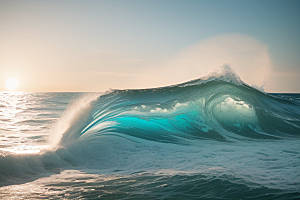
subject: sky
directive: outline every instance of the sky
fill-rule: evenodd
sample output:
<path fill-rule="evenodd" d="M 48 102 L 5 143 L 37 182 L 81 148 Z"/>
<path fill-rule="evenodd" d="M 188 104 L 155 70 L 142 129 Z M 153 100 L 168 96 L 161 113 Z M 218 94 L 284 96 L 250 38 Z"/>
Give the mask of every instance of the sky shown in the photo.
<path fill-rule="evenodd" d="M 98 91 L 103 92 L 109 89 L 149 88 L 176 84 L 202 77 L 226 64 L 233 68 L 243 81 L 250 85 L 265 86 L 265 91 L 270 92 L 300 93 L 300 0 L 225 0 L 180 0 L 151 0 L 145 1 L 119 0 L 80 0 L 0 0 L 0 91 L 8 90 L 4 82 L 13 76 L 18 82 L 17 91 L 40 92 L 87 92 Z"/>

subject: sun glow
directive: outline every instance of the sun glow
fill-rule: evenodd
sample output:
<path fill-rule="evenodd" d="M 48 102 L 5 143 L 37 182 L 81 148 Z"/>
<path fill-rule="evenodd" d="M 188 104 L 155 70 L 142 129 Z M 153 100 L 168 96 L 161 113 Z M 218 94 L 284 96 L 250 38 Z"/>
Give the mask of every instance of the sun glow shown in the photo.
<path fill-rule="evenodd" d="M 6 83 L 5 83 L 8 90 L 13 90 L 17 88 L 18 82 L 15 78 L 10 78 L 8 79 L 7 79 Z"/>

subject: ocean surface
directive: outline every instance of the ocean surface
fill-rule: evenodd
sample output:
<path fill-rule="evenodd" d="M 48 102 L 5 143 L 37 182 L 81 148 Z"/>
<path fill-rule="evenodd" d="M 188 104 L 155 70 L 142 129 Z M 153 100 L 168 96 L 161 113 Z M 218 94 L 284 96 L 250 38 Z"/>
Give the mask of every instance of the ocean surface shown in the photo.
<path fill-rule="evenodd" d="M 112 90 L 102 93 L 46 93 L 0 92 L 0 199 L 300 199 L 300 94 L 269 94 L 258 90 L 246 84 L 229 68 L 224 68 L 222 73 L 211 74 L 203 78 L 172 86 L 151 89 L 131 90 Z"/>

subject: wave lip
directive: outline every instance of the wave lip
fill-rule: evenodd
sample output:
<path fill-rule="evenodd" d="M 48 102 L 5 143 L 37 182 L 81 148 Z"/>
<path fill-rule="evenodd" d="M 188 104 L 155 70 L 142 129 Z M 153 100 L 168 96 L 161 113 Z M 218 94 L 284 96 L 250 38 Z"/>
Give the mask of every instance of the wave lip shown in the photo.
<path fill-rule="evenodd" d="M 224 65 L 220 67 L 219 70 L 212 72 L 205 76 L 199 79 L 194 80 L 186 82 L 187 83 L 177 84 L 180 86 L 187 86 L 192 85 L 203 84 L 212 81 L 218 81 L 229 82 L 237 85 L 241 85 L 245 84 L 241 79 L 235 72 L 232 68 L 229 67 L 229 65 Z"/>

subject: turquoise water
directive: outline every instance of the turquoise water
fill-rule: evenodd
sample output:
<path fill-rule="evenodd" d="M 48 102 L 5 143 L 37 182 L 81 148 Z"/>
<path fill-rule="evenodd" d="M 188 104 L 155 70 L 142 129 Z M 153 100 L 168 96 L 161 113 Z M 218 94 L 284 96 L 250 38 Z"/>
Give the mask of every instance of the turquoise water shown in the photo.
<path fill-rule="evenodd" d="M 300 199 L 300 94 L 268 94 L 257 90 L 244 83 L 229 69 L 224 75 L 212 76 L 169 87 L 138 90 L 112 90 L 105 93 L 16 93 L 2 92 L 0 106 L 0 198 L 9 199 L 17 198 L 30 199 L 95 199 L 100 198 L 111 199 Z"/>

